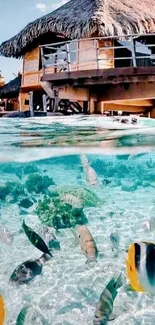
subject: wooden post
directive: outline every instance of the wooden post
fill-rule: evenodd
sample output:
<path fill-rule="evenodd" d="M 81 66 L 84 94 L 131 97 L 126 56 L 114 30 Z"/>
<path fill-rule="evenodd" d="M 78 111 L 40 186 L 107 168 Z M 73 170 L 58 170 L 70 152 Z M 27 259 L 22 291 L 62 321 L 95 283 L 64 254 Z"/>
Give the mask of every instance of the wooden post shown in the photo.
<path fill-rule="evenodd" d="M 29 96 L 29 107 L 30 113 L 30 117 L 33 117 L 34 116 L 33 103 L 33 92 L 32 90 L 29 94 L 30 98 Z"/>
<path fill-rule="evenodd" d="M 45 94 L 42 95 L 43 107 L 43 111 L 47 113 L 47 100 L 46 102 L 47 98 L 47 95 Z"/>
<path fill-rule="evenodd" d="M 90 114 L 94 114 L 95 112 L 95 101 L 92 99 L 90 99 L 89 102 L 89 112 Z"/>
<path fill-rule="evenodd" d="M 96 52 L 96 60 L 97 66 L 97 70 L 99 70 L 99 53 L 98 40 L 94 40 Z"/>
<path fill-rule="evenodd" d="M 86 115 L 90 114 L 88 106 L 88 101 L 83 101 L 83 113 Z"/>
<path fill-rule="evenodd" d="M 71 65 L 70 54 L 69 45 L 70 44 L 66 43 L 66 47 L 67 59 L 68 68 L 68 72 L 71 72 Z"/>
<path fill-rule="evenodd" d="M 41 52 L 41 59 L 42 65 L 43 75 L 45 75 L 45 67 L 44 56 L 43 47 L 40 48 Z"/>
<path fill-rule="evenodd" d="M 150 111 L 150 118 L 155 118 L 155 107 L 153 107 Z"/>
<path fill-rule="evenodd" d="M 135 67 L 137 67 L 136 58 L 135 49 L 135 45 L 133 37 L 131 39 L 131 44 L 132 48 L 131 46 L 132 53 L 132 57 L 133 65 Z"/>
<path fill-rule="evenodd" d="M 18 99 L 19 101 L 19 111 L 22 111 L 22 108 L 21 101 L 22 103 L 21 98 L 21 93 L 20 91 Z"/>

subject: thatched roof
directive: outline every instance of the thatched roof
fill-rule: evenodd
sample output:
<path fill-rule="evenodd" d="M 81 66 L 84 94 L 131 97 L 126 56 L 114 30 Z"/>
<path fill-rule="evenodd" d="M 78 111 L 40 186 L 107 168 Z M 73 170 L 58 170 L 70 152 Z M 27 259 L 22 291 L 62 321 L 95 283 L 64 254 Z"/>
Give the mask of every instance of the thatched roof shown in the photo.
<path fill-rule="evenodd" d="M 17 75 L 19 76 L 17 77 L 6 84 L 2 87 L 0 89 L 0 98 L 9 98 L 18 97 L 21 84 L 21 75 Z"/>
<path fill-rule="evenodd" d="M 73 39 L 85 37 L 89 37 L 96 32 L 100 36 L 111 35 L 120 35 L 155 32 L 155 0 L 76 0 L 71 0 L 60 8 L 30 23 L 20 32 L 9 40 L 3 43 L 0 47 L 0 53 L 5 56 L 21 57 L 36 40 L 40 41 L 40 37 L 49 33 L 60 34 L 66 38 Z"/>

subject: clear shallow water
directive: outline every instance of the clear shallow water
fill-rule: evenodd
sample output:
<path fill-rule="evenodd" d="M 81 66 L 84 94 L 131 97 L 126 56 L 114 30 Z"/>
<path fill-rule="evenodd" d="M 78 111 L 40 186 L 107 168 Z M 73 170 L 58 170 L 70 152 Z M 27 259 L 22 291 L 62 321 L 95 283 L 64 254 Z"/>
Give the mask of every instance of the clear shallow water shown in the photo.
<path fill-rule="evenodd" d="M 7 314 L 6 325 L 14 325 L 18 314 L 22 307 L 28 302 L 38 306 L 47 320 L 47 324 L 61 325 L 92 325 L 96 304 L 103 289 L 116 271 L 123 271 L 126 284 L 125 260 L 127 247 L 133 240 L 145 240 L 154 241 L 154 232 L 146 232 L 144 228 L 144 222 L 155 214 L 155 149 L 155 124 L 154 120 L 144 119 L 139 119 L 136 126 L 129 124 L 125 126 L 110 119 L 92 117 L 68 118 L 15 120 L 5 119 L 0 119 L 0 132 L 1 136 L 0 151 L 0 190 L 6 187 L 10 189 L 4 197 L 1 193 L 0 210 L 0 221 L 14 236 L 14 242 L 9 246 L 4 243 L 0 245 L 1 266 L 0 271 L 0 291 L 6 303 Z M 19 264 L 29 259 L 39 258 L 41 254 L 28 240 L 21 228 L 23 218 L 30 227 L 37 231 L 42 224 L 36 210 L 39 200 L 44 200 L 44 195 L 51 197 L 51 192 L 60 189 L 76 194 L 73 188 L 77 187 L 77 192 L 87 189 L 91 190 L 94 198 L 98 197 L 97 205 L 92 207 L 90 203 L 82 209 L 88 221 L 87 225 L 95 239 L 100 252 L 97 263 L 93 266 L 85 265 L 86 259 L 81 252 L 80 245 L 77 245 L 73 232 L 70 228 L 62 229 L 55 233 L 61 247 L 60 251 L 53 250 L 54 258 L 43 265 L 43 272 L 27 285 L 17 286 L 12 286 L 9 282 L 10 275 Z M 125 287 L 120 289 L 114 304 L 119 316 L 109 324 L 116 325 L 120 324 L 131 325 L 145 324 L 150 325 L 155 323 L 155 296 L 127 291 Z M 97 174 L 97 181 L 95 186 L 91 185 L 82 167 L 80 153 L 86 154 L 90 165 Z M 112 254 L 110 243 L 110 233 L 117 228 L 121 239 L 117 257 Z M 29 187 L 27 181 L 36 174 L 42 177 L 47 176 L 54 182 L 49 186 L 35 187 L 32 179 Z M 25 197 L 34 203 L 30 208 L 21 207 L 21 202 Z M 24 324 L 42 324 L 38 319 L 34 321 L 30 314 L 30 319 Z"/>

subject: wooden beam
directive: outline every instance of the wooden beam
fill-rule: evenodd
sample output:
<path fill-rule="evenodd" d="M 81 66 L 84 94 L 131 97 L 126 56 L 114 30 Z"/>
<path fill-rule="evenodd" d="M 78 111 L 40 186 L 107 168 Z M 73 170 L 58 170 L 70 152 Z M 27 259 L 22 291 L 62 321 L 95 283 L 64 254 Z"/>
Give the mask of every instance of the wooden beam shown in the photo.
<path fill-rule="evenodd" d="M 108 102 L 112 102 L 116 100 L 130 100 L 137 99 L 135 100 L 142 99 L 155 99 L 155 82 L 151 82 L 153 83 L 136 83 L 124 85 L 109 85 L 105 87 L 103 86 L 97 87 L 96 89 L 98 96 L 98 100 L 101 101 Z"/>
<path fill-rule="evenodd" d="M 93 78 L 97 78 L 96 79 L 96 84 L 102 83 L 104 79 L 105 80 L 110 82 L 113 83 L 113 79 L 115 79 L 119 77 L 120 80 L 128 80 L 129 77 L 141 77 L 143 81 L 146 80 L 146 76 L 151 77 L 151 76 L 155 76 L 155 66 L 151 66 L 153 67 L 132 67 L 101 69 L 97 70 L 97 69 L 67 72 L 55 73 L 46 73 L 46 68 L 45 71 L 45 75 L 41 77 L 41 81 L 50 81 L 54 82 L 59 81 L 63 81 L 63 79 L 66 84 L 69 80 L 74 82 L 78 80 L 78 83 L 92 84 L 95 83 L 95 79 L 94 81 Z"/>
<path fill-rule="evenodd" d="M 141 100 L 131 100 L 115 101 L 115 104 L 122 105 L 126 105 L 141 106 L 152 107 L 153 105 L 153 100 L 145 99 Z"/>
<path fill-rule="evenodd" d="M 122 111 L 132 113 L 132 112 L 135 113 L 141 113 L 145 112 L 146 108 L 145 106 L 141 106 L 140 108 L 140 106 L 126 105 L 118 105 L 114 103 L 105 103 L 104 106 L 104 110 L 120 111 Z"/>

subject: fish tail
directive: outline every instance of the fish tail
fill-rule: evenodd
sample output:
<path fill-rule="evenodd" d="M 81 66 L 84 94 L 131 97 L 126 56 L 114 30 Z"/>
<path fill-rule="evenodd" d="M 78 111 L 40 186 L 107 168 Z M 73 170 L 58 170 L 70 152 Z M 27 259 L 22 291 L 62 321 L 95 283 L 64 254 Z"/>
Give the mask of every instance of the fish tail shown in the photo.
<path fill-rule="evenodd" d="M 50 259 L 49 255 L 45 253 L 39 258 L 39 262 L 42 264 L 43 264 L 48 261 L 50 260 Z M 53 257 L 51 254 L 50 256 Z"/>

